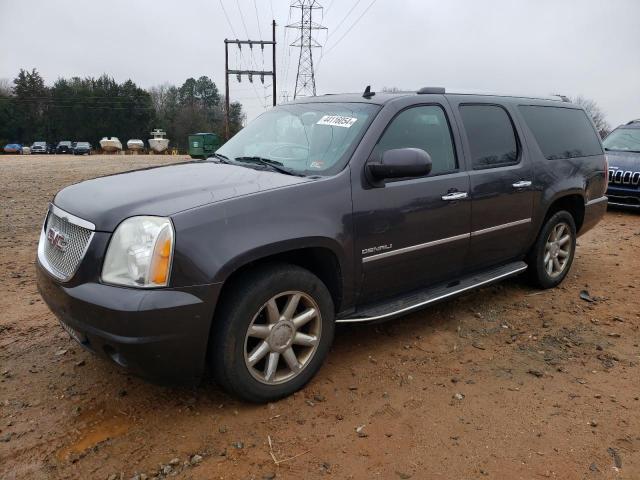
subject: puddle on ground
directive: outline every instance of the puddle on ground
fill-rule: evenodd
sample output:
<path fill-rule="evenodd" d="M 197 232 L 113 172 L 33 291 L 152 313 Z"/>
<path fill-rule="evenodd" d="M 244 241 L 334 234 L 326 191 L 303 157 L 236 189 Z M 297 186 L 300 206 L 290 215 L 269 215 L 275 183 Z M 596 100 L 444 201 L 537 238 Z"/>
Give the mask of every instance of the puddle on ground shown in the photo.
<path fill-rule="evenodd" d="M 77 419 L 77 423 L 72 427 L 77 433 L 74 440 L 57 451 L 56 454 L 57 459 L 61 461 L 67 460 L 71 455 L 78 455 L 92 448 L 98 444 L 107 440 L 119 437 L 127 433 L 133 424 L 132 420 L 124 414 L 108 412 L 104 410 L 93 410 L 81 414 Z M 72 433 L 69 437 L 73 437 Z"/>

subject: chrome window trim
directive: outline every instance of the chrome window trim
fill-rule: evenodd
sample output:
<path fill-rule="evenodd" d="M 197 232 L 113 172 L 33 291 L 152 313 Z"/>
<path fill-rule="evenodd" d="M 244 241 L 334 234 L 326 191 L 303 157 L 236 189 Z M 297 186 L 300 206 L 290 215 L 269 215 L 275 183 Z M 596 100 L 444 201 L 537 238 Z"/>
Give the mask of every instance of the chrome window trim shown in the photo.
<path fill-rule="evenodd" d="M 53 213 L 58 217 L 71 223 L 89 230 L 93 231 L 97 230 L 94 224 L 88 221 L 67 212 L 54 205 L 52 202 L 49 206 L 49 210 Z"/>
<path fill-rule="evenodd" d="M 420 244 L 410 246 L 365 257 L 362 258 L 362 262 L 365 263 L 377 260 L 422 249 L 457 241 L 477 236 L 528 223 L 532 221 L 531 217 L 519 220 L 478 230 L 472 232 L 444 238 Z"/>
<path fill-rule="evenodd" d="M 451 291 L 439 296 L 389 313 L 373 317 L 360 317 L 341 319 L 336 319 L 336 323 L 349 323 L 370 322 L 380 320 L 398 315 L 403 314 L 438 301 L 463 292 L 477 288 L 481 286 L 501 279 L 505 277 L 511 276 L 527 269 L 528 265 L 526 265 L 510 271 L 468 286 Z"/>

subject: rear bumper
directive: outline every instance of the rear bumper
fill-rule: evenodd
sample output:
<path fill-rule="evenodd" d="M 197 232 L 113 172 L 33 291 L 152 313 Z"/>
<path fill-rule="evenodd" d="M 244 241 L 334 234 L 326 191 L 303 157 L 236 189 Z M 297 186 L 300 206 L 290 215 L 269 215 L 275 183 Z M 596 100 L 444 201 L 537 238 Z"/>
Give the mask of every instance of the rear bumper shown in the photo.
<path fill-rule="evenodd" d="M 176 289 L 164 289 L 146 290 L 116 287 L 97 283 L 86 283 L 67 287 L 51 277 L 38 262 L 37 269 L 37 280 L 39 292 L 49 307 L 72 337 L 85 348 L 126 368 L 135 374 L 159 383 L 190 385 L 197 384 L 205 371 L 207 347 L 214 307 L 219 291 L 219 284 Z"/>
<path fill-rule="evenodd" d="M 578 234 L 581 235 L 593 228 L 604 216 L 607 210 L 608 198 L 604 196 L 599 198 L 588 201 L 585 205 L 585 211 L 583 223 Z"/>

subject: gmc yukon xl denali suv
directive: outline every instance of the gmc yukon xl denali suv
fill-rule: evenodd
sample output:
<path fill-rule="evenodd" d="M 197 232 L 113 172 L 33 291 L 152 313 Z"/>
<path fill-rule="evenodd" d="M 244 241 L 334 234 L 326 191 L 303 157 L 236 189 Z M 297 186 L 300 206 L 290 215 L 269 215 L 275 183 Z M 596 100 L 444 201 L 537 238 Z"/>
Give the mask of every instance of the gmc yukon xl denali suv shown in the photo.
<path fill-rule="evenodd" d="M 206 160 L 112 175 L 72 185 L 60 191 L 49 205 L 38 248 L 38 285 L 42 296 L 70 335 L 86 348 L 146 378 L 175 383 L 196 383 L 207 370 L 227 392 L 247 400 L 265 403 L 299 390 L 319 369 L 331 346 L 336 322 L 370 323 L 391 319 L 488 284 L 525 272 L 541 288 L 555 287 L 566 277 L 575 254 L 576 238 L 594 226 L 606 212 L 607 167 L 602 145 L 591 121 L 580 107 L 555 99 L 449 93 L 440 87 L 404 94 L 331 95 L 309 98 L 273 108 L 252 122 Z"/>

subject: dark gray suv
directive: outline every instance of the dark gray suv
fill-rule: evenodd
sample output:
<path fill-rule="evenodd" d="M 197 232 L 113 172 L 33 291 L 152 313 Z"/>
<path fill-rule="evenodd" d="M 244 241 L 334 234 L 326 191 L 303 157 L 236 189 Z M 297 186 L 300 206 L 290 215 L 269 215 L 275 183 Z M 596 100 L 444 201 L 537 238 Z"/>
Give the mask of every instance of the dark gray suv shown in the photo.
<path fill-rule="evenodd" d="M 281 398 L 301 388 L 317 372 L 327 354 L 338 322 L 370 323 L 394 318 L 481 286 L 527 271 L 533 282 L 541 288 L 555 287 L 566 277 L 574 257 L 577 236 L 592 228 L 606 212 L 607 169 L 603 149 L 593 124 L 580 107 L 555 99 L 446 93 L 441 88 L 425 88 L 413 93 L 320 96 L 282 105 L 262 114 L 223 146 L 210 159 L 104 177 L 69 186 L 55 195 L 45 220 L 38 249 L 38 283 L 41 294 L 71 336 L 88 349 L 150 379 L 184 383 L 198 382 L 207 369 L 225 390 L 247 400 L 261 402 Z"/>

